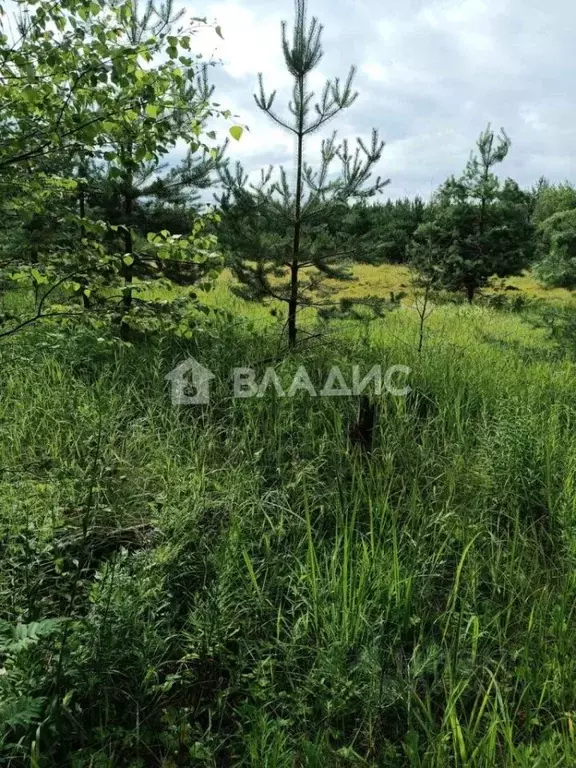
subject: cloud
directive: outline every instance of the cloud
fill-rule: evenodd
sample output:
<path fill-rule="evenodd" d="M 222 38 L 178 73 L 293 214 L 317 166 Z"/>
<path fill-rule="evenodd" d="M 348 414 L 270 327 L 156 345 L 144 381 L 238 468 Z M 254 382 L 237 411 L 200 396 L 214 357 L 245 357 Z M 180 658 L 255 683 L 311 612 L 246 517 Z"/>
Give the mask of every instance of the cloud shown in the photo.
<path fill-rule="evenodd" d="M 333 124 L 341 136 L 368 136 L 374 125 L 388 143 L 378 172 L 392 180 L 385 193 L 395 197 L 413 193 L 428 196 L 446 177 L 462 169 L 480 131 L 491 121 L 496 128 L 504 126 L 513 140 L 512 151 L 500 170 L 528 187 L 542 174 L 556 181 L 576 177 L 575 129 L 576 101 L 573 96 L 576 67 L 572 41 L 576 10 L 570 0 L 425 0 L 404 0 L 403 4 L 371 0 L 310 0 L 310 9 L 324 25 L 324 56 L 312 84 L 319 89 L 324 77 L 345 76 L 351 63 L 358 66 L 356 85 L 360 93 L 358 101 Z M 238 114 L 251 130 L 231 149 L 231 159 L 240 159 L 249 171 L 271 162 L 291 163 L 293 140 L 256 108 L 252 95 L 257 83 L 257 73 L 262 70 L 268 89 L 278 89 L 278 104 L 289 100 L 291 80 L 284 67 L 280 45 L 280 20 L 293 18 L 291 0 L 226 0 L 208 5 L 206 16 L 218 19 L 225 39 L 221 40 L 212 32 L 203 32 L 198 41 L 200 52 L 222 59 L 222 65 L 213 72 L 220 102 Z M 310 162 L 319 143 L 318 138 L 309 149 Z"/>

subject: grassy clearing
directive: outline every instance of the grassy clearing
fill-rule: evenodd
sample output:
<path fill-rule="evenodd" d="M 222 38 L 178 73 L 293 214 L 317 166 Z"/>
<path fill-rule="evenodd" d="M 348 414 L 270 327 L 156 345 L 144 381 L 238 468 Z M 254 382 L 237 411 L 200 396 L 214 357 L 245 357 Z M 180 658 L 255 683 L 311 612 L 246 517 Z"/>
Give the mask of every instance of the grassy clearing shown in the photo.
<path fill-rule="evenodd" d="M 402 292 L 411 293 L 411 273 L 407 267 L 400 265 L 372 266 L 367 265 L 356 265 L 353 270 L 355 281 L 348 284 L 333 282 L 333 287 L 338 289 L 338 295 L 350 298 L 357 298 L 372 294 L 386 297 L 391 293 L 397 294 Z M 516 288 L 526 299 L 538 299 L 553 303 L 573 305 L 574 301 L 573 295 L 570 291 L 560 288 L 546 288 L 539 284 L 531 274 L 527 272 L 520 276 L 512 277 L 502 280 L 495 280 L 493 286 L 482 291 L 485 295 L 502 294 L 516 295 L 510 289 Z"/>
<path fill-rule="evenodd" d="M 5 703 L 40 698 L 41 716 L 0 730 L 6 764 L 97 766 L 425 766 L 562 766 L 576 763 L 574 729 L 576 664 L 575 473 L 575 371 L 520 316 L 482 308 L 438 307 L 430 319 L 423 354 L 416 353 L 417 317 L 408 306 L 370 325 L 339 322 L 322 342 L 276 364 L 277 373 L 287 383 L 300 363 L 307 366 L 313 381 L 322 382 L 331 366 L 407 364 L 412 369 L 408 399 L 382 395 L 376 447 L 370 460 L 349 447 L 346 434 L 358 408 L 356 398 L 232 398 L 228 370 L 276 355 L 280 323 L 261 307 L 186 344 L 164 340 L 133 347 L 98 341 L 89 333 L 37 329 L 2 347 L 0 477 L 0 619 L 14 623 L 66 616 L 73 619 L 46 638 L 7 655 L 0 689 Z M 178 409 L 171 405 L 164 374 L 190 353 L 217 374 L 211 405 Z M 231 307 L 236 300 L 218 288 L 213 297 Z"/>
<path fill-rule="evenodd" d="M 373 266 L 369 265 L 354 265 L 352 272 L 353 280 L 345 281 L 326 280 L 326 284 L 334 293 L 334 298 L 362 298 L 372 295 L 387 299 L 392 294 L 397 295 L 403 293 L 408 294 L 405 303 L 410 303 L 410 297 L 413 293 L 412 274 L 406 266 L 400 265 Z M 492 286 L 481 291 L 488 296 L 496 294 L 513 298 L 518 293 L 526 299 L 544 301 L 552 305 L 565 306 L 572 306 L 575 300 L 572 292 L 562 288 L 546 288 L 539 284 L 530 272 L 502 280 L 495 279 Z M 248 312 L 257 316 L 262 315 L 255 306 L 248 310 L 243 302 L 234 299 L 230 294 L 230 289 L 233 279 L 229 272 L 225 271 L 218 282 L 212 297 L 207 299 L 209 304 L 225 303 L 244 314 Z M 168 298 L 172 293 L 168 291 L 162 292 L 155 291 L 155 298 Z"/>

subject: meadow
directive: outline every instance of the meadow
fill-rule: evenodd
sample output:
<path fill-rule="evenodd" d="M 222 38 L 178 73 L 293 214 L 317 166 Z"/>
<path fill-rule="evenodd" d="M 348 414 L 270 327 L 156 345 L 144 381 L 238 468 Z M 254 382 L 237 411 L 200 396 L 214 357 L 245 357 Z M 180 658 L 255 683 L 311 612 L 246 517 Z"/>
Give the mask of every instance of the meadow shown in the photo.
<path fill-rule="evenodd" d="M 39 324 L 2 345 L 0 417 L 0 643 L 4 659 L 0 673 L 0 753 L 6 766 L 247 766 L 273 768 L 304 766 L 562 766 L 576 764 L 574 721 L 576 667 L 575 599 L 576 384 L 572 359 L 522 312 L 499 311 L 484 306 L 438 305 L 426 323 L 424 345 L 418 354 L 418 315 L 408 304 L 375 321 L 332 323 L 317 340 L 277 359 L 282 321 L 265 307 L 243 304 L 222 283 L 211 299 L 235 310 L 235 322 L 210 319 L 192 341 L 157 338 L 131 346 L 82 328 Z M 228 373 L 233 366 L 255 366 L 262 372 L 271 359 L 281 381 L 289 381 L 299 364 L 320 382 L 332 366 L 408 365 L 410 396 L 381 395 L 374 449 L 370 455 L 350 443 L 348 435 L 358 409 L 358 397 L 312 398 L 307 396 L 234 399 Z M 190 354 L 216 375 L 209 405 L 175 408 L 164 375 Z M 404 279 L 391 267 L 369 290 L 396 289 Z"/>
<path fill-rule="evenodd" d="M 353 298 L 362 297 L 369 294 L 385 296 L 391 293 L 397 294 L 403 292 L 408 293 L 408 299 L 413 291 L 412 285 L 413 274 L 407 266 L 401 265 L 387 265 L 383 267 L 359 264 L 354 266 L 352 271 L 354 280 L 347 285 L 332 281 L 332 285 L 337 291 L 338 296 Z M 574 299 L 571 292 L 562 288 L 549 288 L 542 286 L 528 271 L 518 276 L 512 276 L 504 280 L 494 279 L 491 284 L 483 291 L 484 295 L 489 296 L 496 294 L 514 294 L 518 291 L 526 300 L 542 300 L 555 304 L 572 304 Z"/>
<path fill-rule="evenodd" d="M 2 185 L 0 259 L 0 767 L 29 768 L 532 768 L 576 765 L 576 441 L 576 270 L 576 189 L 557 174 L 571 171 L 551 111 L 544 150 L 538 122 L 499 108 L 493 81 L 493 68 L 471 66 L 450 39 L 462 20 L 444 7 L 385 21 L 386 7 L 331 9 L 338 76 L 326 80 L 321 5 L 295 0 L 293 21 L 277 28 L 285 72 L 280 78 L 270 44 L 280 7 L 253 13 L 263 45 L 250 47 L 251 9 L 218 4 L 218 20 L 173 0 L 25 0 L 0 2 L 0 181 Z M 475 53 L 516 50 L 519 11 L 474 7 Z M 504 102 L 547 114 L 546 75 L 539 49 L 531 76 L 501 70 Z M 403 371 L 391 389 L 349 392 L 344 386 L 376 369 Z M 402 39 L 415 27 L 422 59 L 405 67 L 387 37 L 396 25 Z M 469 153 L 462 154 L 474 114 L 509 119 L 513 137 L 486 124 Z M 249 397 L 235 397 L 233 368 L 272 384 Z M 535 157 L 552 178 L 527 179 Z M 316 396 L 329 381 L 341 389 L 338 396 Z M 401 83 L 407 70 L 427 93 Z M 369 55 L 345 71 L 347 54 Z M 372 28 L 386 44 L 364 45 Z M 500 167 L 516 168 L 519 180 L 499 175 Z M 360 111 L 328 131 L 348 108 Z M 466 90 L 466 116 L 456 98 Z M 275 127 L 262 135 L 259 117 Z M 176 380 L 183 363 L 191 378 Z M 500 166 L 517 149 L 513 166 Z"/>

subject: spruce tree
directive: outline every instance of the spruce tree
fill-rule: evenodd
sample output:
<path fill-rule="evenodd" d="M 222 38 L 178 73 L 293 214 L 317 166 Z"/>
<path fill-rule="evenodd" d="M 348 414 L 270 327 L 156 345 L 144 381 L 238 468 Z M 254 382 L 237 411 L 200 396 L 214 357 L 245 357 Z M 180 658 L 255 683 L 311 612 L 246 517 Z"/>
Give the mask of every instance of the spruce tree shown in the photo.
<path fill-rule="evenodd" d="M 281 26 L 281 41 L 285 65 L 294 81 L 292 99 L 288 105 L 288 114 L 282 115 L 276 109 L 276 90 L 267 95 L 261 73 L 258 92 L 254 96 L 257 106 L 275 123 L 295 137 L 295 173 L 293 185 L 284 166 L 275 175 L 273 167 L 263 170 L 258 183 L 250 184 L 241 164 L 236 164 L 235 173 L 227 165 L 221 175 L 227 192 L 219 199 L 223 209 L 224 223 L 220 239 L 229 252 L 234 273 L 240 281 L 242 295 L 250 299 L 274 298 L 286 304 L 289 347 L 297 343 L 297 314 L 301 308 L 321 303 L 318 297 L 325 277 L 348 278 L 347 263 L 371 247 L 368 238 L 335 233 L 338 223 L 349 211 L 349 202 L 367 199 L 379 193 L 388 182 L 380 178 L 372 179 L 372 171 L 382 155 L 384 146 L 375 130 L 368 145 L 359 138 L 353 150 L 346 140 L 339 142 L 335 132 L 321 142 L 320 161 L 316 168 L 306 161 L 306 141 L 341 112 L 354 104 L 359 94 L 353 89 L 355 70 L 352 66 L 344 82 L 337 78 L 326 82 L 318 100 L 309 88 L 309 77 L 323 58 L 322 37 L 323 28 L 314 16 L 308 22 L 306 0 L 296 0 L 294 29 L 289 37 L 286 21 Z M 340 165 L 340 174 L 335 174 L 335 165 Z"/>

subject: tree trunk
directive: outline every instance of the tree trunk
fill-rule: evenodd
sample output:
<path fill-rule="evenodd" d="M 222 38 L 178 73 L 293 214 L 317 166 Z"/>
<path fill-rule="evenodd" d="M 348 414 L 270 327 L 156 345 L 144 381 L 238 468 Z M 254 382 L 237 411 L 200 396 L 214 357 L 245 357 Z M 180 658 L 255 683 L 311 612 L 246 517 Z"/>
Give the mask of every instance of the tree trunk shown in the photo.
<path fill-rule="evenodd" d="M 132 201 L 133 179 L 131 172 L 126 175 L 125 181 L 124 200 L 124 224 L 125 228 L 124 237 L 124 256 L 129 255 L 132 259 L 132 264 L 127 264 L 122 261 L 121 275 L 124 281 L 124 289 L 122 301 L 122 316 L 120 330 L 120 335 L 123 340 L 129 340 L 130 336 L 130 328 L 125 318 L 130 314 L 133 303 L 132 289 L 133 275 L 133 241 L 131 228 L 133 208 Z M 130 161 L 132 157 L 132 146 L 130 146 L 127 153 Z"/>
<path fill-rule="evenodd" d="M 304 77 L 300 76 L 298 80 L 298 101 L 295 105 L 298 113 L 297 154 L 295 210 L 292 256 L 292 261 L 290 271 L 290 292 L 288 316 L 288 339 L 289 347 L 292 348 L 296 345 L 297 337 L 298 282 L 299 278 L 301 223 L 302 195 L 303 183 L 303 153 L 304 131 Z"/>
<path fill-rule="evenodd" d="M 133 264 L 128 265 L 123 260 L 122 269 L 122 276 L 124 280 L 124 291 L 122 300 L 123 308 L 120 332 L 122 339 L 128 340 L 130 335 L 130 328 L 125 318 L 130 313 L 133 303 L 132 298 Z M 124 235 L 124 255 L 130 255 L 133 259 L 133 241 L 129 223 L 127 223 Z M 132 208 L 130 194 L 128 193 L 125 198 L 125 207 L 126 221 L 130 223 Z"/>
<path fill-rule="evenodd" d="M 85 194 L 84 183 L 82 180 L 80 183 L 78 195 L 79 209 L 79 215 L 83 220 L 85 217 Z M 79 281 L 81 286 L 81 291 L 84 310 L 90 308 L 90 302 L 89 298 L 84 292 L 87 287 L 87 282 L 86 278 L 82 276 Z M 82 241 L 86 235 L 85 227 L 81 224 L 80 235 Z M 85 173 L 84 169 L 81 169 L 82 176 L 84 177 Z"/>
<path fill-rule="evenodd" d="M 474 283 L 467 283 L 466 288 L 468 303 L 471 304 L 473 303 L 475 293 L 475 289 L 476 287 Z"/>
<path fill-rule="evenodd" d="M 297 317 L 298 299 L 297 295 L 298 283 L 298 268 L 293 261 L 291 269 L 291 290 L 290 299 L 288 305 L 288 339 L 289 347 L 292 348 L 297 344 Z"/>

